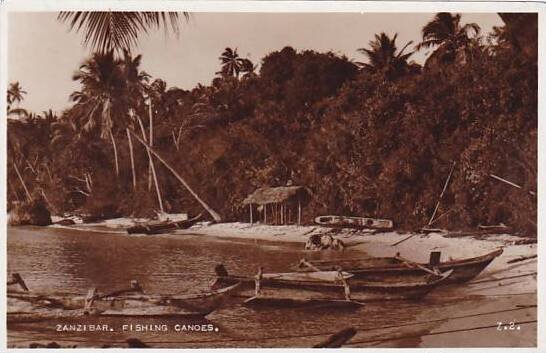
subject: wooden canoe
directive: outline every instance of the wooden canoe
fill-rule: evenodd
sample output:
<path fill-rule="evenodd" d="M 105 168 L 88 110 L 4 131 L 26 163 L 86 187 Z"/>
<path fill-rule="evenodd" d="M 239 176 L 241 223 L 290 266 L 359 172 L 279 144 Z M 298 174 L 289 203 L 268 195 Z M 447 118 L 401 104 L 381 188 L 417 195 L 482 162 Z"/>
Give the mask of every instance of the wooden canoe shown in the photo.
<path fill-rule="evenodd" d="M 388 230 L 393 228 L 393 224 L 392 220 L 360 217 L 353 217 L 330 215 L 325 216 L 320 216 L 315 218 L 315 223 L 321 225 L 321 226 L 336 227 L 357 228 L 362 229 Z"/>
<path fill-rule="evenodd" d="M 240 284 L 236 283 L 220 289 L 197 294 L 179 295 L 146 295 L 142 293 L 126 293 L 119 295 L 96 295 L 91 306 L 86 308 L 86 304 L 89 300 L 89 296 L 72 296 L 68 294 L 58 294 L 52 295 L 21 291 L 8 291 L 8 313 L 22 315 L 21 307 L 25 308 L 22 312 L 30 310 L 28 306 L 20 303 L 32 303 L 31 315 L 33 311 L 44 311 L 35 309 L 53 309 L 52 315 L 60 315 L 54 311 L 62 310 L 67 315 L 80 315 L 83 309 L 87 315 L 108 316 L 160 317 L 204 317 L 223 305 L 230 296 L 230 292 L 235 291 Z M 47 315 L 42 312 L 42 316 Z"/>
<path fill-rule="evenodd" d="M 243 305 L 255 308 L 267 307 L 280 308 L 309 308 L 316 309 L 327 308 L 350 309 L 358 309 L 366 304 L 352 300 L 328 299 L 289 298 L 284 298 L 272 296 L 255 296 L 245 300 Z"/>
<path fill-rule="evenodd" d="M 201 219 L 201 215 L 188 220 L 178 221 L 174 221 L 153 222 L 142 224 L 138 224 L 134 226 L 130 227 L 126 229 L 129 234 L 146 234 L 150 235 L 155 234 L 160 234 L 179 229 L 185 229 L 189 228 L 195 224 Z"/>
<path fill-rule="evenodd" d="M 416 266 L 408 266 L 395 257 L 380 257 L 382 258 L 352 259 L 345 259 L 320 261 L 308 261 L 314 268 L 325 271 L 341 269 L 354 275 L 353 279 L 364 280 L 380 280 L 392 276 L 396 277 L 411 276 L 418 274 L 425 274 L 424 270 Z M 503 253 L 503 249 L 498 249 L 481 256 L 463 259 L 441 262 L 435 266 L 425 263 L 420 263 L 417 265 L 431 269 L 436 268 L 441 272 L 453 270 L 452 274 L 443 284 L 466 282 L 474 278 L 480 273 L 497 257 Z M 314 271 L 310 269 L 298 265 L 293 267 L 299 271 Z"/>
<path fill-rule="evenodd" d="M 386 280 L 380 281 L 368 281 L 356 280 L 351 276 L 346 281 L 350 290 L 350 299 L 362 302 L 389 300 L 420 299 L 444 281 L 451 275 L 452 271 L 448 271 L 439 275 L 417 274 L 411 278 L 405 276 L 401 278 L 390 277 Z M 325 300 L 337 299 L 346 300 L 346 287 L 340 281 L 296 280 L 277 277 L 273 274 L 264 274 L 260 281 L 260 295 L 283 298 L 300 298 Z M 256 295 L 255 289 L 256 281 L 255 277 L 231 275 L 224 273 L 213 283 L 212 288 L 221 288 L 240 282 L 241 286 L 232 294 L 246 299 Z"/>

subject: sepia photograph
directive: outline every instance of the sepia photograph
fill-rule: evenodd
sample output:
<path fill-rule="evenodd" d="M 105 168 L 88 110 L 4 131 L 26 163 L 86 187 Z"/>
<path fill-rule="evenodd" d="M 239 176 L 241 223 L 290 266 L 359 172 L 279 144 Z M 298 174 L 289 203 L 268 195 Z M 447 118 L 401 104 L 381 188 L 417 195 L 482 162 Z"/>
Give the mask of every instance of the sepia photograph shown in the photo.
<path fill-rule="evenodd" d="M 9 0 L 3 7 L 4 111 L 5 229 L 5 306 L 6 348 L 127 348 L 537 348 L 539 331 L 538 262 L 539 19 L 543 13 L 529 5 L 512 12 L 493 2 L 484 10 L 448 11 L 437 3 L 405 10 L 330 6 L 302 11 L 288 3 L 273 8 L 248 6 L 196 8 L 128 7 L 9 9 Z"/>

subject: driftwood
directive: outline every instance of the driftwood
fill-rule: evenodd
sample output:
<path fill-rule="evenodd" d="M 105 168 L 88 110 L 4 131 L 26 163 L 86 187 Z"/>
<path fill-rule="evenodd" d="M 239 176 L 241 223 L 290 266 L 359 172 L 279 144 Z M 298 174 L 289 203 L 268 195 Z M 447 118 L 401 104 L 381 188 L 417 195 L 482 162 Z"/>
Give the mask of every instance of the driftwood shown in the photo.
<path fill-rule="evenodd" d="M 8 286 L 17 284 L 18 285 L 25 291 L 29 292 L 29 289 L 26 284 L 22 277 L 19 273 L 13 273 L 11 277 L 13 278 L 7 282 L 7 284 Z"/>
<path fill-rule="evenodd" d="M 514 259 L 507 261 L 507 264 L 510 264 L 519 262 L 524 261 L 530 259 L 537 258 L 538 255 L 536 254 L 534 255 L 528 256 L 524 256 Z"/>
<path fill-rule="evenodd" d="M 325 340 L 313 346 L 313 348 L 338 348 L 346 343 L 356 335 L 357 331 L 354 327 L 350 327 L 342 330 L 330 336 Z"/>

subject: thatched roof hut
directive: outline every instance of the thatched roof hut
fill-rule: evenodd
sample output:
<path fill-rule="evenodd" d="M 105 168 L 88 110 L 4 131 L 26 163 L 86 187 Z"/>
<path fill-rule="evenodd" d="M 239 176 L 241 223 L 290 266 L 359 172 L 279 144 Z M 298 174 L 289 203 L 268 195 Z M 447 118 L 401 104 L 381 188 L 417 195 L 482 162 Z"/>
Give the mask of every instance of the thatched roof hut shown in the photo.
<path fill-rule="evenodd" d="M 253 204 L 262 205 L 278 203 L 298 203 L 299 200 L 303 204 L 308 204 L 310 197 L 310 193 L 304 186 L 283 186 L 281 187 L 263 187 L 258 189 L 243 200 L 243 204 Z"/>
<path fill-rule="evenodd" d="M 263 215 L 264 223 L 268 223 L 267 211 L 269 206 L 271 214 L 269 218 L 273 223 L 282 224 L 290 223 L 292 214 L 297 214 L 297 223 L 300 224 L 301 220 L 301 207 L 305 205 L 310 201 L 311 195 L 308 189 L 302 186 L 284 186 L 280 187 L 263 187 L 258 189 L 243 200 L 243 204 L 249 205 L 250 215 L 250 222 L 253 223 L 253 205 L 261 206 L 259 210 L 263 210 Z"/>

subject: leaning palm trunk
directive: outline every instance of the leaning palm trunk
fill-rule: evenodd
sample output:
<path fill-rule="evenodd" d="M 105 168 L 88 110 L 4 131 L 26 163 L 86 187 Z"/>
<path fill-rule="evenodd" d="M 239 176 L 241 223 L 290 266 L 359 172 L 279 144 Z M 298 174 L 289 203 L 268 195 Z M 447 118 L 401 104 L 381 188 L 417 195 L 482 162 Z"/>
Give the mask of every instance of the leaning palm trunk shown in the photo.
<path fill-rule="evenodd" d="M 22 177 L 16 163 L 14 162 L 13 161 L 13 165 L 15 169 L 15 170 L 20 182 L 22 185 L 28 200 L 31 200 L 32 198 L 30 193 L 23 178 Z"/>
<path fill-rule="evenodd" d="M 126 128 L 126 132 L 128 140 L 129 149 L 130 153 L 130 157 L 132 174 L 133 191 L 136 191 L 136 184 L 137 186 L 135 167 L 134 155 L 132 141 L 131 136 L 129 130 L 129 128 Z"/>
<path fill-rule="evenodd" d="M 152 104 L 152 100 L 150 96 L 149 113 L 149 140 L 150 146 L 153 146 L 153 121 Z M 152 160 L 150 159 L 149 171 L 148 178 L 148 190 L 151 190 L 152 180 L 152 175 L 154 172 L 152 168 Z"/>
<path fill-rule="evenodd" d="M 131 134 L 141 143 L 145 146 L 148 152 L 152 154 L 179 180 L 190 193 L 207 211 L 213 218 L 217 222 L 221 222 L 222 219 L 220 215 L 199 197 L 196 193 L 188 184 L 178 173 L 178 172 L 171 167 L 157 152 L 153 150 L 151 146 L 142 139 L 137 136 L 132 130 Z"/>
<path fill-rule="evenodd" d="M 162 213 L 164 212 L 162 199 L 159 187 L 156 173 L 155 168 L 153 161 L 152 155 L 151 155 L 149 150 L 147 149 L 146 149 L 149 161 L 149 169 L 151 172 L 150 174 L 152 175 L 155 186 L 159 206 Z M 142 121 L 138 115 L 137 118 L 141 131 L 144 141 L 146 141 L 146 135 L 144 127 Z M 128 129 L 128 133 L 132 133 L 132 131 Z"/>
<path fill-rule="evenodd" d="M 118 157 L 117 148 L 116 144 L 115 139 L 111 130 L 110 129 L 109 133 L 111 141 L 113 148 L 114 155 L 115 167 L 116 177 L 119 176 L 119 164 Z"/>

